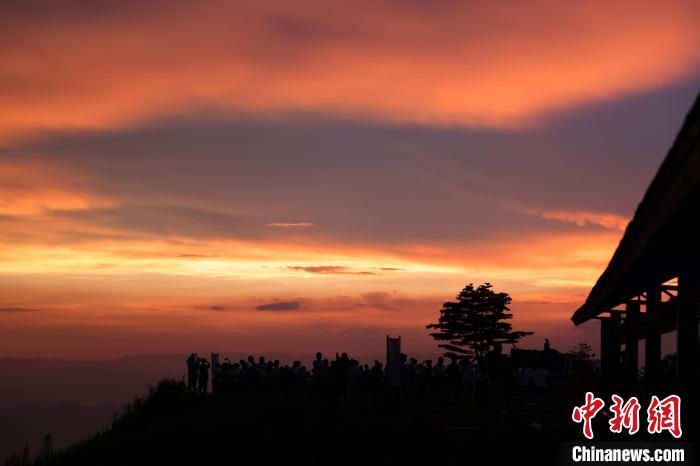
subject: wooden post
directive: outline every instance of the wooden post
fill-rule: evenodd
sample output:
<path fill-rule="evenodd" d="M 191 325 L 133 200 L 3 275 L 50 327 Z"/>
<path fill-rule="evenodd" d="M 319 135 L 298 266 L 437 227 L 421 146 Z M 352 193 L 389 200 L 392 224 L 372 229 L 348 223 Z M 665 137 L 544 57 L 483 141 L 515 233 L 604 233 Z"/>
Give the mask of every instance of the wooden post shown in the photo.
<path fill-rule="evenodd" d="M 694 379 L 693 374 L 697 370 L 698 334 L 698 304 L 697 289 L 698 285 L 697 276 L 686 272 L 679 277 L 678 303 L 677 314 L 677 345 L 678 367 L 678 377 L 679 387 L 690 387 L 690 382 Z"/>
<path fill-rule="evenodd" d="M 698 372 L 698 348 L 699 344 L 698 331 L 698 312 L 700 281 L 700 275 L 697 269 L 688 268 L 679 275 L 678 280 L 677 337 L 677 360 L 678 366 L 677 378 L 679 390 L 683 398 L 682 402 L 688 406 L 696 401 L 691 399 L 697 395 L 696 388 Z M 686 423 L 687 416 L 682 422 Z"/>
<path fill-rule="evenodd" d="M 661 290 L 657 287 L 653 287 L 647 290 L 645 350 L 645 385 L 651 394 L 655 394 L 655 390 L 658 389 L 660 371 L 661 351 L 661 333 L 659 323 L 659 315 L 661 311 Z"/>
<path fill-rule="evenodd" d="M 620 352 L 620 345 L 617 336 L 619 329 L 619 315 L 615 314 L 610 317 L 601 320 L 601 368 L 602 384 L 605 394 L 609 394 L 616 390 L 618 383 Z"/>
<path fill-rule="evenodd" d="M 639 301 L 629 301 L 626 305 L 626 314 L 624 326 L 625 340 L 626 349 L 625 354 L 624 381 L 625 390 L 629 393 L 633 392 L 637 386 L 638 360 L 638 326 L 640 307 Z"/>

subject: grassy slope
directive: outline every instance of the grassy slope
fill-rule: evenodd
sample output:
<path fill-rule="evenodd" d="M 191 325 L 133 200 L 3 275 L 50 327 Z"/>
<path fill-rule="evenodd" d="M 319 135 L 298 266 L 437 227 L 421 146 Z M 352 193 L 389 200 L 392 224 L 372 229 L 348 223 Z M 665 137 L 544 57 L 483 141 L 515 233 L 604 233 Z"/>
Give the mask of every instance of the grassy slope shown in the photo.
<path fill-rule="evenodd" d="M 452 403 L 448 408 L 434 401 L 420 405 L 414 402 L 392 403 L 385 400 L 379 403 L 366 398 L 352 403 L 325 401 L 286 396 L 279 391 L 242 393 L 232 398 L 189 395 L 179 383 L 163 381 L 144 400 L 135 400 L 111 426 L 92 438 L 61 453 L 53 459 L 52 465 L 77 465 L 189 464 L 306 464 L 482 464 L 487 461 L 522 461 L 523 457 L 532 456 L 548 464 L 557 454 L 555 443 L 562 432 L 559 428 L 530 429 L 530 422 L 535 419 L 545 425 L 565 425 L 566 418 L 523 402 L 514 407 L 514 420 L 506 421 L 493 413 L 476 413 L 467 399 Z"/>

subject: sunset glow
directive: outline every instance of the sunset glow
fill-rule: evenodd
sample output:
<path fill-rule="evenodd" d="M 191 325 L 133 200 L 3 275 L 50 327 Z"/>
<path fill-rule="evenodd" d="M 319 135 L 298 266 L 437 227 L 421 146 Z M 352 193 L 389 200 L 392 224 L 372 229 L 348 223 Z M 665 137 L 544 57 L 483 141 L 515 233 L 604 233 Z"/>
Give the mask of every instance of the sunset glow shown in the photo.
<path fill-rule="evenodd" d="M 0 19 L 0 217 L 0 356 L 95 357 L 194 351 L 353 351 L 364 355 L 381 352 L 384 334 L 402 334 L 411 352 L 436 352 L 424 327 L 467 282 L 489 282 L 512 295 L 516 324 L 537 330 L 522 345 L 540 347 L 546 336 L 563 351 L 592 331 L 573 327 L 568 319 L 607 264 L 643 192 L 670 145 L 700 78 L 700 9 L 697 2 L 540 3 L 505 9 L 492 2 L 441 2 L 433 9 L 419 2 L 354 2 L 352 8 L 331 1 L 297 1 L 170 3 L 117 2 L 87 13 L 75 11 L 73 2 L 50 2 L 38 20 L 30 1 L 3 6 Z"/>

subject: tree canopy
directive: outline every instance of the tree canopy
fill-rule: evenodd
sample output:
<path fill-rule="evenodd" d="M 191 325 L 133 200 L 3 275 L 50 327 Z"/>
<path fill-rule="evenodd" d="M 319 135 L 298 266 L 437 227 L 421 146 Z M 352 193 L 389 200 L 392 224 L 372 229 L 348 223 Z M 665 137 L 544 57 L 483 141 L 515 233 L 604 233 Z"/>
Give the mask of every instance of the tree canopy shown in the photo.
<path fill-rule="evenodd" d="M 568 354 L 574 357 L 581 359 L 588 360 L 592 360 L 595 356 L 591 346 L 584 342 L 580 342 L 569 350 Z"/>
<path fill-rule="evenodd" d="M 456 301 L 444 303 L 437 323 L 427 325 L 426 328 L 438 330 L 430 335 L 436 340 L 442 342 L 438 346 L 446 350 L 445 356 L 452 357 L 479 356 L 485 354 L 489 347 L 497 343 L 515 344 L 522 338 L 534 333 L 527 331 L 514 331 L 511 324 L 507 320 L 513 317 L 508 306 L 512 300 L 508 294 L 503 292 L 494 292 L 490 283 L 485 283 L 476 287 L 471 282 L 456 296 Z"/>

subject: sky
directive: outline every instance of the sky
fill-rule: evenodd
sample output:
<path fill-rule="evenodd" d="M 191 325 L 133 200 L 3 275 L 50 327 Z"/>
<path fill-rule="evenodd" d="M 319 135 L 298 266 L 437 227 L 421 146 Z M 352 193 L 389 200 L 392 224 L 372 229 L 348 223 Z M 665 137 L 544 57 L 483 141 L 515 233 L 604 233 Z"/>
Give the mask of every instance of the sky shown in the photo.
<path fill-rule="evenodd" d="M 437 351 L 424 325 L 437 320 L 441 303 L 452 300 L 465 284 L 487 282 L 512 295 L 515 329 L 536 331 L 520 345 L 538 349 L 547 337 L 562 351 L 580 341 L 597 342 L 595 322 L 575 329 L 569 319 L 604 268 L 698 92 L 700 79 L 700 5 L 696 2 L 548 2 L 356 1 L 351 4 L 316 0 L 249 2 L 6 1 L 0 12 L 0 356 L 96 358 L 146 353 L 267 352 L 309 354 L 317 350 L 381 355 L 385 334 L 402 335 L 405 352 L 423 354 Z"/>

